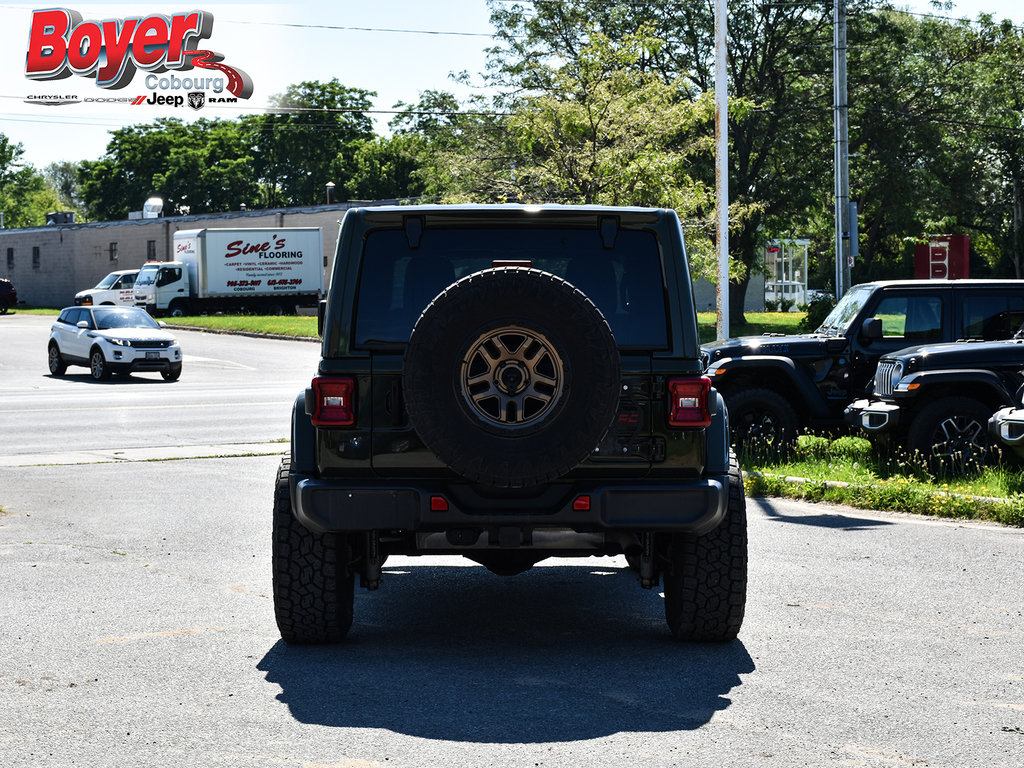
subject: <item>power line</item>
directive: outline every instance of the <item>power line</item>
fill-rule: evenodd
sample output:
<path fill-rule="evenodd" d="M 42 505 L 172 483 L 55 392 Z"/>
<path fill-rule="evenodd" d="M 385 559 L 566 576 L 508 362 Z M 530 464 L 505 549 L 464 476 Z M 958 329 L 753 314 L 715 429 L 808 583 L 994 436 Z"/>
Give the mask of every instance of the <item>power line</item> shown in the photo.
<path fill-rule="evenodd" d="M 451 31 L 395 28 L 364 27 L 356 26 L 278 22 L 266 22 L 226 19 L 224 23 L 231 23 L 244 25 L 267 26 L 307 29 L 319 29 L 337 31 L 352 31 L 399 34 L 411 34 L 441 36 L 476 37 L 493 38 L 495 33 Z"/>

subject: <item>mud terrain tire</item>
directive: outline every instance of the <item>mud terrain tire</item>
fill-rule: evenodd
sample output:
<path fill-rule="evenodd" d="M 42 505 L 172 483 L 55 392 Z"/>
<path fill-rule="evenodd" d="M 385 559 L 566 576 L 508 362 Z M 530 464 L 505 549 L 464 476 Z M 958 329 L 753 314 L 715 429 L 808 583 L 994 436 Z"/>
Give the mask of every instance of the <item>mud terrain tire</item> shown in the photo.
<path fill-rule="evenodd" d="M 615 340 L 604 316 L 582 292 L 554 274 L 523 267 L 504 267 L 480 271 L 451 284 L 427 306 L 413 329 L 404 360 L 403 393 L 410 420 L 427 447 L 452 470 L 471 481 L 502 488 L 533 486 L 553 480 L 572 470 L 593 451 L 613 421 L 618 405 L 620 381 L 619 358 Z"/>

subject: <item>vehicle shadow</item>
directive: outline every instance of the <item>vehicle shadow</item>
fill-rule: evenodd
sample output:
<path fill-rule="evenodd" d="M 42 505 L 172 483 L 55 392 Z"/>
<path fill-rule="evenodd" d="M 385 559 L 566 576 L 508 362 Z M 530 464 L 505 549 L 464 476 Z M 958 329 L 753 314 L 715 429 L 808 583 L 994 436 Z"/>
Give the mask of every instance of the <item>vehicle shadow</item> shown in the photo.
<path fill-rule="evenodd" d="M 174 382 L 165 381 L 159 373 L 152 373 L 112 374 L 110 378 L 102 381 L 94 379 L 88 371 L 71 373 L 70 371 L 62 375 L 58 376 L 48 373 L 43 375 L 47 378 L 57 381 L 64 381 L 91 384 L 101 386 L 132 384 L 173 384 Z"/>
<path fill-rule="evenodd" d="M 368 594 L 357 587 L 355 623 L 347 641 L 337 646 L 293 647 L 279 641 L 258 664 L 268 682 L 282 687 L 278 698 L 299 722 L 331 727 L 382 728 L 420 738 L 487 743 L 533 743 L 586 740 L 621 732 L 675 731 L 697 729 L 731 704 L 728 694 L 755 665 L 740 640 L 724 644 L 689 644 L 673 641 L 664 622 L 662 600 L 656 591 L 641 590 L 629 569 L 589 566 L 541 567 L 512 578 L 499 578 L 479 568 L 417 566 L 387 569 L 380 593 Z"/>
<path fill-rule="evenodd" d="M 747 497 L 748 509 L 753 506 L 760 510 L 768 519 L 779 522 L 849 531 L 857 531 L 868 530 L 882 526 L 893 525 L 891 521 L 854 517 L 846 514 L 826 513 L 799 515 L 787 514 L 779 510 L 771 498 L 761 498 Z"/>

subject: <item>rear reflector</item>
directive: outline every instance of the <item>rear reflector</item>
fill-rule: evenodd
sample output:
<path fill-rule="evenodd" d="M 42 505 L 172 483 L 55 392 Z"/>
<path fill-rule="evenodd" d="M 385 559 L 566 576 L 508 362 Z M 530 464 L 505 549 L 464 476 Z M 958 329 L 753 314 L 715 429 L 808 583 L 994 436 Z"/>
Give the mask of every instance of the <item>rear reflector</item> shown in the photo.
<path fill-rule="evenodd" d="M 683 428 L 701 428 L 709 426 L 711 422 L 711 418 L 708 402 L 708 398 L 711 387 L 711 380 L 705 376 L 698 378 L 676 378 L 670 380 L 668 385 L 669 399 L 669 426 Z"/>
<path fill-rule="evenodd" d="M 315 377 L 312 382 L 315 401 L 315 409 L 311 416 L 312 423 L 318 427 L 331 427 L 350 426 L 355 423 L 355 409 L 354 404 L 355 382 L 352 377 Z"/>
<path fill-rule="evenodd" d="M 449 510 L 449 505 L 446 499 L 441 496 L 430 496 L 430 507 L 431 511 L 440 512 L 444 512 Z"/>
<path fill-rule="evenodd" d="M 573 511 L 589 511 L 591 508 L 591 497 L 588 495 L 581 495 L 576 498 L 573 503 Z"/>

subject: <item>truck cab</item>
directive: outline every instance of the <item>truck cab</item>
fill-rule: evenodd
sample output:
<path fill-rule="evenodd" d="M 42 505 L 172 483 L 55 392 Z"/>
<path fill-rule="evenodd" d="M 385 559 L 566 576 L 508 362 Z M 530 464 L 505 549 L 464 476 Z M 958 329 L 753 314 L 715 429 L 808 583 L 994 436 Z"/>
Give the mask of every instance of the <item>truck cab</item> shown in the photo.
<path fill-rule="evenodd" d="M 186 315 L 189 304 L 190 287 L 188 270 L 182 262 L 146 262 L 140 270 L 135 281 L 134 305 L 144 307 L 150 314 L 165 313 L 178 317 Z"/>

